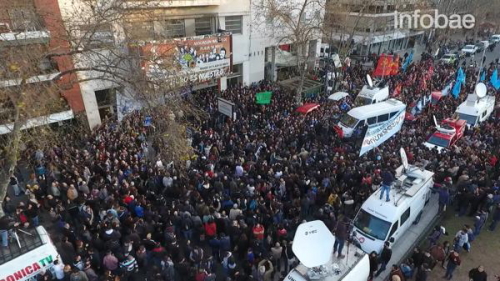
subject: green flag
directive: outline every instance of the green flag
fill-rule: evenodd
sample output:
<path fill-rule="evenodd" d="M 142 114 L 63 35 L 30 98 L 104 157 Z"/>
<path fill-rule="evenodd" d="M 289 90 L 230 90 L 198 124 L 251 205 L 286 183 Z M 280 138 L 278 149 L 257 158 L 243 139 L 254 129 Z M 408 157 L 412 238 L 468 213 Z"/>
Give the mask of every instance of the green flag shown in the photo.
<path fill-rule="evenodd" d="M 261 92 L 256 94 L 256 103 L 259 104 L 269 104 L 271 103 L 272 93 L 271 91 L 266 91 L 268 92 Z"/>

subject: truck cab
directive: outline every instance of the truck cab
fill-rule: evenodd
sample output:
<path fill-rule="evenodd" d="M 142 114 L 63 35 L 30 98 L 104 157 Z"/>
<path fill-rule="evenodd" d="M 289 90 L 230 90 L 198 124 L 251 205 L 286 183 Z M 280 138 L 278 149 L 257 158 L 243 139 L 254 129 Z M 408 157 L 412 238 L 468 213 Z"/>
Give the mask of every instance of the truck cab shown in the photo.
<path fill-rule="evenodd" d="M 440 126 L 437 126 L 436 130 L 427 140 L 424 144 L 427 148 L 431 149 L 436 148 L 440 152 L 444 149 L 450 147 L 456 143 L 459 139 L 463 137 L 465 131 L 466 125 L 466 120 L 448 118 L 443 120 Z"/>

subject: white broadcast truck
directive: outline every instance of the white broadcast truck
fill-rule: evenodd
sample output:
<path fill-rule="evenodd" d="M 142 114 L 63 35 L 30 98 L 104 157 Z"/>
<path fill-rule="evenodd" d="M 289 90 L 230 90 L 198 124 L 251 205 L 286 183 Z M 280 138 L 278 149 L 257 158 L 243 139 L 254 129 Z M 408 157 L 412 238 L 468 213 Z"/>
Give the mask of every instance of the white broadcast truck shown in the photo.
<path fill-rule="evenodd" d="M 298 266 L 291 270 L 284 279 L 286 281 L 306 281 L 310 280 L 327 281 L 367 281 L 369 274 L 369 268 L 370 268 L 368 255 L 352 244 L 345 244 L 343 252 L 345 256 L 342 260 L 333 254 L 333 249 L 335 238 L 323 222 L 318 220 L 303 223 L 297 227 L 292 246 L 292 250 L 300 262 Z"/>
<path fill-rule="evenodd" d="M 373 81 L 370 75 L 367 75 L 366 79 L 368 84 L 363 86 L 363 87 L 354 100 L 354 104 L 356 107 L 368 105 L 381 102 L 387 100 L 389 97 L 389 87 L 384 85 L 383 87 L 378 87 L 381 85 L 374 85 Z"/>
<path fill-rule="evenodd" d="M 0 249 L 0 281 L 30 281 L 37 280 L 37 275 L 52 268 L 54 262 L 57 258 L 61 262 L 59 255 L 46 230 L 41 225 L 35 228 L 19 229 L 11 231 L 12 237 L 8 247 Z"/>
<path fill-rule="evenodd" d="M 409 165 L 404 151 L 401 147 L 400 151 L 403 164 L 396 171 L 396 179 L 390 190 L 390 201 L 386 203 L 385 196 L 380 200 L 380 189 L 372 194 L 362 205 L 353 222 L 353 229 L 352 234 L 354 243 L 359 245 L 360 248 L 367 253 L 375 252 L 379 254 L 383 248 L 385 242 L 387 241 L 393 244 L 404 236 L 405 232 L 413 225 L 418 224 L 424 211 L 425 206 L 431 197 L 431 189 L 433 186 L 433 172 L 417 167 Z"/>
<path fill-rule="evenodd" d="M 478 126 L 482 122 L 488 119 L 492 113 L 495 107 L 495 95 L 487 95 L 487 86 L 483 83 L 478 83 L 473 94 L 469 94 L 467 98 L 464 102 L 459 105 L 455 113 L 457 118 L 463 120 L 467 122 L 468 127 L 473 127 Z"/>

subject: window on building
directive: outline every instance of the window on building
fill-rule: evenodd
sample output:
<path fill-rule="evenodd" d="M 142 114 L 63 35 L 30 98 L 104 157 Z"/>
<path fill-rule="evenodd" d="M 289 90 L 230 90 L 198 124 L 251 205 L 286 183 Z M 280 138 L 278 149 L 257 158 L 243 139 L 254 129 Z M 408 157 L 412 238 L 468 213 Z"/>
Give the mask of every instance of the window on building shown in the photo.
<path fill-rule="evenodd" d="M 34 9 L 26 8 L 19 8 L 15 9 L 12 9 L 8 11 L 9 16 L 11 23 L 10 27 L 12 31 L 33 31 L 41 29 L 41 22 L 39 18 L 36 14 Z"/>
<path fill-rule="evenodd" d="M 112 46 L 114 43 L 114 38 L 112 29 L 110 24 L 102 24 L 98 25 L 80 25 L 81 43 L 84 45 L 91 48 L 100 48 L 108 46 Z"/>
<path fill-rule="evenodd" d="M 124 24 L 124 26 L 125 32 L 128 38 L 132 40 L 150 40 L 155 38 L 155 35 L 153 22 L 129 22 Z"/>
<path fill-rule="evenodd" d="M 95 91 L 95 95 L 98 107 L 99 112 L 101 119 L 108 118 L 112 116 L 116 113 L 117 108 L 116 107 L 116 98 L 117 90 L 119 89 L 103 89 L 105 90 L 101 90 Z"/>
<path fill-rule="evenodd" d="M 195 31 L 196 35 L 205 35 L 212 34 L 214 29 L 214 19 L 210 17 L 207 17 L 203 18 L 199 18 L 195 19 Z"/>
<path fill-rule="evenodd" d="M 173 19 L 171 20 L 166 20 L 164 23 L 164 29 L 163 36 L 166 38 L 173 38 L 186 37 L 185 24 L 185 23 L 184 19 Z"/>
<path fill-rule="evenodd" d="M 234 64 L 233 66 L 232 64 L 231 72 L 231 76 L 233 77 L 237 76 L 241 76 L 242 74 L 243 69 L 243 65 L 241 64 Z"/>
<path fill-rule="evenodd" d="M 242 22 L 243 24 L 242 16 L 228 16 L 226 17 L 225 18 L 225 30 L 233 33 L 234 34 L 242 34 Z"/>
<path fill-rule="evenodd" d="M 395 11 L 396 7 L 395 5 L 387 5 L 387 10 L 388 12 L 392 12 Z"/>

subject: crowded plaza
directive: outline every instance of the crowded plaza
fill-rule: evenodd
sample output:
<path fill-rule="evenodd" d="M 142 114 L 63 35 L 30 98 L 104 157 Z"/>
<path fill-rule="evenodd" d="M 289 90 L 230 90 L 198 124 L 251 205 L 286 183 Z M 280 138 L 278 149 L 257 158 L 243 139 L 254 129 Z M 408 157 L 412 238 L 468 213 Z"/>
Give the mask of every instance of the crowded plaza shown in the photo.
<path fill-rule="evenodd" d="M 473 92 L 480 79 L 487 85 L 487 95 L 498 96 L 500 91 L 489 83 L 491 77 L 497 74 L 498 58 L 481 67 L 469 65 L 467 57 L 461 64 L 444 64 L 423 53 L 419 60 L 409 62 L 408 53 L 398 58 L 406 68 L 393 75 L 376 78 L 388 86 L 391 97 L 407 105 L 408 116 L 399 132 L 359 157 L 359 142 L 341 137 L 335 128 L 343 114 L 355 107 L 355 97 L 375 69 L 357 61 L 344 63 L 336 82 L 336 91 L 349 93 L 343 100 L 333 101 L 323 92 L 304 97 L 303 104 L 314 103 L 320 106 L 306 114 L 297 112 L 295 93 L 275 82 L 263 81 L 249 85 L 234 85 L 221 92 L 214 89 L 194 91 L 182 98 L 207 113 L 208 118 L 193 123 L 189 138 L 193 153 L 174 165 L 158 156 L 161 149 L 148 138 L 155 121 L 154 112 L 135 111 L 120 121 L 109 119 L 87 136 L 69 136 L 64 145 L 40 148 L 33 144 L 28 147 L 27 159 L 22 159 L 29 171 L 28 178 L 17 170 L 11 178 L 10 190 L 2 205 L 5 215 L 0 220 L 3 250 L 17 243 L 11 229 L 30 233 L 29 229 L 41 225 L 47 229 L 59 253 L 51 269 L 37 276 L 37 280 L 94 281 L 100 280 L 203 281 L 227 280 L 242 281 L 262 281 L 281 280 L 300 263 L 291 248 L 297 227 L 305 221 L 318 220 L 323 222 L 339 241 L 350 240 L 350 225 L 364 201 L 390 179 L 401 164 L 399 149 L 403 148 L 410 163 L 434 172 L 434 196 L 438 196 L 440 212 L 450 212 L 467 219 L 463 230 L 448 235 L 442 243 L 443 231 L 438 227 L 430 234 L 424 247 L 417 247 L 408 259 L 402 262 L 392 259 L 389 245 L 380 253 L 370 253 L 370 281 L 391 266 L 390 280 L 432 280 L 429 273 L 437 267 L 445 268 L 444 278 L 452 279 L 454 270 L 461 263 L 460 256 L 474 248 L 473 241 L 483 231 L 496 231 L 500 220 L 499 155 L 500 126 L 497 108 L 482 124 L 466 128 L 462 138 L 445 150 L 430 149 L 423 145 L 435 129 L 434 118 L 442 120 L 453 116 L 456 108 Z M 412 113 L 411 109 L 424 97 L 435 91 L 442 91 L 456 80 L 459 68 L 465 74 L 464 83 L 456 96 L 450 93 Z M 470 280 L 486 280 L 486 272 L 494 269 L 467 263 Z M 234 118 L 222 115 L 218 108 L 218 97 L 235 103 Z M 262 92 L 273 92 L 270 104 L 256 104 L 255 95 Z M 335 247 L 340 260 L 345 257 L 343 242 Z M 320 81 L 327 75 L 320 71 L 316 75 Z M 151 122 L 145 127 L 145 117 Z"/>

